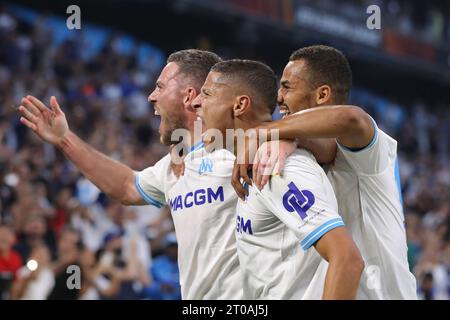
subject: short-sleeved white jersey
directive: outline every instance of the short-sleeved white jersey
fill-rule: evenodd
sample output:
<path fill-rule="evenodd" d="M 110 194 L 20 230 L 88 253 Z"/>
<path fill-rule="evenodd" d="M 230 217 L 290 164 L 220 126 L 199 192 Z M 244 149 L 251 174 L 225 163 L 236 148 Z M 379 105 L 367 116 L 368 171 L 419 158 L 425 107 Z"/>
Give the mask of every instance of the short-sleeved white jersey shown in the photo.
<path fill-rule="evenodd" d="M 337 227 L 342 227 L 344 223 L 338 213 L 337 202 L 331 185 L 325 173 L 309 151 L 298 149 L 288 158 L 282 176 L 275 176 L 261 191 L 249 185 L 249 194 L 246 201 L 239 200 L 237 209 L 236 232 L 239 258 L 242 272 L 245 299 L 290 299 L 317 298 L 310 295 L 310 284 L 325 285 L 314 279 L 321 261 L 325 261 L 311 246 L 326 233 Z"/>
<path fill-rule="evenodd" d="M 374 121 L 375 134 L 370 144 L 365 148 L 358 150 L 351 150 L 339 144 L 335 163 L 327 168 L 327 173 L 335 191 L 339 207 L 339 211 L 344 221 L 360 251 L 365 263 L 365 268 L 357 295 L 357 299 L 417 299 L 415 278 L 409 269 L 407 257 L 407 246 L 399 178 L 397 155 L 397 142 L 377 127 Z"/>
<path fill-rule="evenodd" d="M 170 159 L 163 159 L 152 168 L 147 169 L 138 174 L 136 181 L 138 188 L 145 193 L 142 197 L 150 202 L 167 203 L 170 207 L 178 243 L 178 261 L 180 273 L 180 282 L 183 299 L 242 299 L 242 286 L 234 232 L 235 211 L 238 198 L 230 182 L 235 156 L 226 150 L 219 150 L 208 154 L 204 148 L 199 147 L 185 157 L 185 173 L 177 181 L 170 169 Z"/>

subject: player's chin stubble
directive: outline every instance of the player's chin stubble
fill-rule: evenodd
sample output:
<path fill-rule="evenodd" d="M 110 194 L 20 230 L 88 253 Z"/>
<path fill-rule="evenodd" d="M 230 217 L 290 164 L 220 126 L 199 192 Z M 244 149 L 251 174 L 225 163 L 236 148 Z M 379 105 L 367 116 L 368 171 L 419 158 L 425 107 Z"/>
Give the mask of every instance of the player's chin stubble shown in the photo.
<path fill-rule="evenodd" d="M 160 142 L 164 145 L 170 145 L 179 143 L 181 141 L 172 140 L 172 135 L 175 130 L 180 129 L 186 129 L 185 126 L 180 119 L 177 119 L 170 124 L 168 125 L 168 129 L 161 133 L 160 136 Z"/>

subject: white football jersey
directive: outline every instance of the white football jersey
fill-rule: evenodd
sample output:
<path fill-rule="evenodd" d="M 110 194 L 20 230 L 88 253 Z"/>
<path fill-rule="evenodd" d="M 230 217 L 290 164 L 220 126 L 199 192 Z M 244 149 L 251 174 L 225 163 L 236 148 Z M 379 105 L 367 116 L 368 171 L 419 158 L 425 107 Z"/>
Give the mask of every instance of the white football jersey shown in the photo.
<path fill-rule="evenodd" d="M 374 121 L 375 133 L 372 142 L 366 147 L 360 150 L 351 150 L 339 144 L 336 158 L 334 164 L 328 167 L 328 176 L 334 188 L 338 202 L 340 213 L 344 221 L 360 251 L 365 263 L 365 267 L 356 299 L 417 299 L 415 278 L 409 269 L 407 257 L 407 245 L 402 204 L 397 157 L 397 142 L 383 131 L 379 130 Z"/>
<path fill-rule="evenodd" d="M 171 166 L 171 158 L 170 154 L 167 154 L 154 165 L 139 172 L 135 175 L 135 185 L 142 198 L 150 205 L 160 208 L 166 205 L 166 195 L 170 189 L 176 182 L 177 178 L 172 171 Z"/>
<path fill-rule="evenodd" d="M 238 197 L 231 185 L 231 174 L 235 158 L 233 154 L 225 150 L 219 150 L 212 153 L 207 153 L 204 148 L 200 148 L 185 156 L 185 173 L 177 181 L 170 168 L 170 155 L 168 160 L 162 159 L 163 163 L 157 163 L 155 167 L 144 170 L 138 174 L 137 181 L 138 189 L 144 192 L 143 198 L 153 202 L 166 203 L 170 206 L 178 243 L 178 261 L 180 273 L 180 282 L 183 299 L 242 299 L 242 285 L 234 231 L 235 212 Z"/>
<path fill-rule="evenodd" d="M 343 219 L 338 215 L 337 202 L 332 187 L 325 173 L 309 151 L 298 149 L 288 158 L 282 176 L 272 177 L 269 183 L 261 191 L 249 185 L 249 194 L 245 201 L 239 200 L 237 209 L 236 232 L 238 251 L 242 273 L 245 299 L 285 299 L 322 298 L 313 295 L 317 293 L 308 287 L 312 285 L 324 285 L 322 279 L 314 279 L 321 261 L 325 261 L 312 246 L 326 233 L 335 228 L 344 226 Z"/>

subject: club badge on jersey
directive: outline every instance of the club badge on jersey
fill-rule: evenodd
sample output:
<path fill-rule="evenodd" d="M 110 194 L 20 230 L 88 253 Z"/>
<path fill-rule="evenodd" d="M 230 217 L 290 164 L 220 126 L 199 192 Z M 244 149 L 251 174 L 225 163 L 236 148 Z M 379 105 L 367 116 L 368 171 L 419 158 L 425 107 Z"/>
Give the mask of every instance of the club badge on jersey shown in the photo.
<path fill-rule="evenodd" d="M 199 175 L 203 175 L 208 172 L 212 172 L 213 170 L 213 162 L 212 160 L 208 158 L 203 158 L 198 171 Z"/>

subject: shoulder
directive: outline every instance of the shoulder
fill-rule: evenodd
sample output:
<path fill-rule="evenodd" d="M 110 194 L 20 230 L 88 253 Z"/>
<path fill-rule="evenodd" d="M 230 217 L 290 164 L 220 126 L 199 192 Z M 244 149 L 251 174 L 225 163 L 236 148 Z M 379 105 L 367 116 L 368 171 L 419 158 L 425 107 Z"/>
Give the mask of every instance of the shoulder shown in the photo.
<path fill-rule="evenodd" d="M 156 162 L 153 166 L 150 166 L 140 171 L 137 172 L 140 173 L 144 173 L 142 174 L 151 173 L 149 172 L 153 173 L 157 171 L 160 172 L 164 172 L 164 171 L 169 169 L 170 167 L 171 161 L 171 157 L 169 153 L 162 158 Z"/>
<path fill-rule="evenodd" d="M 230 152 L 224 149 L 217 150 L 213 152 L 208 152 L 203 148 L 192 152 L 186 157 L 185 161 L 186 169 L 197 172 L 201 175 L 206 175 L 204 174 L 219 176 L 227 176 L 231 175 L 231 174 L 235 159 L 235 156 Z"/>
<path fill-rule="evenodd" d="M 320 165 L 317 162 L 314 156 L 310 151 L 303 149 L 298 149 L 286 159 L 285 167 L 285 171 L 288 172 L 295 173 L 307 171 L 316 171 L 321 169 Z"/>
<path fill-rule="evenodd" d="M 170 165 L 172 158 L 171 160 L 171 156 L 170 153 L 166 155 L 158 161 L 155 165 L 156 166 L 165 166 L 165 167 Z"/>

